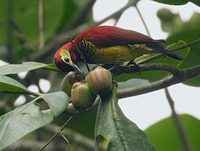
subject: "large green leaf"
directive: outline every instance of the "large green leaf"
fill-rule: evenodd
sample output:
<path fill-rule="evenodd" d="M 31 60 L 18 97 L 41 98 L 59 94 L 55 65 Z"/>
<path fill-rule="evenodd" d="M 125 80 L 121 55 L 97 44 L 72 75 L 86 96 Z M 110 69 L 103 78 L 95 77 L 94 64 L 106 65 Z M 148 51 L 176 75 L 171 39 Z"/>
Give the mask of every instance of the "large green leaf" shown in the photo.
<path fill-rule="evenodd" d="M 149 140 L 155 147 L 157 151 L 182 151 L 183 149 L 179 139 L 177 131 L 175 127 L 175 125 L 172 118 L 170 117 L 165 119 L 164 119 L 151 126 L 147 129 L 145 131 L 146 135 Z M 197 119 L 189 115 L 183 114 L 184 115 L 179 115 L 180 120 L 181 118 L 181 123 L 183 124 L 188 140 L 191 146 L 193 151 L 198 151 L 200 150 L 200 146 L 199 142 L 200 138 L 200 133 L 199 129 L 200 127 L 200 123 L 199 119 Z"/>
<path fill-rule="evenodd" d="M 107 142 L 107 150 L 110 151 L 114 151 L 118 150 L 123 151 L 135 151 L 133 150 L 142 151 L 153 151 L 154 149 L 148 142 L 145 135 L 143 131 L 138 128 L 135 124 L 125 117 L 118 105 L 117 92 L 115 88 L 114 89 L 112 93 L 112 94 L 109 98 L 103 99 L 102 100 L 101 104 L 99 105 L 97 118 L 96 129 L 97 127 L 96 135 L 96 139 L 98 144 Z"/>
<path fill-rule="evenodd" d="M 187 0 L 153 0 L 160 3 L 162 3 L 172 5 L 182 5 L 187 3 L 189 1 Z"/>
<path fill-rule="evenodd" d="M 29 91 L 26 87 L 17 81 L 9 77 L 5 76 L 0 76 L 0 92 L 7 93 L 22 93 L 33 94 L 33 92 Z"/>
<path fill-rule="evenodd" d="M 62 113 L 67 107 L 69 100 L 69 98 L 64 92 L 60 91 L 58 92 L 51 93 L 47 94 L 44 94 L 38 97 L 34 100 L 11 111 L 4 115 L 0 116 L 0 150 L 4 149 L 5 148 L 15 142 L 19 139 L 33 131 L 53 121 L 54 117 L 55 117 Z M 44 110 L 41 109 L 42 106 L 39 104 L 41 99 L 45 101 L 48 105 L 48 109 Z"/>
<path fill-rule="evenodd" d="M 49 70 L 58 71 L 58 70 L 54 65 L 41 63 L 37 62 L 24 62 L 21 64 L 9 64 L 1 66 L 0 67 L 0 75 L 4 75 L 15 74 L 23 72 L 27 72 L 28 71 L 37 69 L 42 68 Z"/>

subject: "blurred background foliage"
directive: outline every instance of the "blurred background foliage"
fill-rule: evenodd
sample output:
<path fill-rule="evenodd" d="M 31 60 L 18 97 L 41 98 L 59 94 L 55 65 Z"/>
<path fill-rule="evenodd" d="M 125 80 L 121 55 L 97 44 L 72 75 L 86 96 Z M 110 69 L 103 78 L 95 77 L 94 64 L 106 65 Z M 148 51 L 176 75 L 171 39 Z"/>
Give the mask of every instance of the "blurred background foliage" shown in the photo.
<path fill-rule="evenodd" d="M 44 30 L 44 46 L 40 48 L 41 38 L 40 40 L 39 19 L 40 17 L 38 9 L 40 0 L 0 0 L 0 60 L 10 63 L 20 63 L 24 61 L 36 61 L 48 64 L 52 62 L 53 55 L 56 49 L 60 47 L 67 38 L 67 34 L 73 38 L 76 34 L 78 32 L 89 27 L 93 23 L 94 23 L 92 11 L 92 7 L 96 0 L 68 0 L 52 0 L 44 1 L 44 14 L 43 18 Z M 167 40 L 167 45 L 175 44 L 172 48 L 176 47 L 182 43 L 187 43 L 198 39 L 200 34 L 200 14 L 196 13 L 186 22 L 182 21 L 179 14 L 173 13 L 169 10 L 164 8 L 159 11 L 157 15 L 161 22 L 163 31 L 169 33 Z M 96 110 L 95 108 L 93 111 L 73 118 L 64 132 L 70 141 L 70 146 L 71 150 L 92 150 L 93 145 L 95 116 Z M 180 143 L 177 137 L 176 131 L 170 117 L 161 121 L 147 129 L 146 133 L 151 142 L 159 151 L 163 151 L 170 146 L 172 151 L 177 151 L 181 150 Z M 55 127 L 61 125 L 67 120 L 67 115 L 63 113 L 49 126 L 47 126 L 32 133 L 22 139 L 7 150 L 13 150 L 13 148 L 17 148 L 20 150 L 34 150 L 36 146 L 40 145 L 50 138 L 55 131 Z M 49 80 L 50 88 L 47 92 L 52 92 L 56 90 L 60 90 L 60 83 L 65 74 L 58 72 L 58 73 L 41 70 L 27 72 L 25 76 L 15 75 L 9 75 L 27 87 L 35 85 L 39 90 L 39 92 L 45 92 L 42 88 L 40 81 L 42 79 Z M 195 151 L 200 150 L 200 147 L 197 140 L 199 140 L 199 131 L 200 121 L 188 115 L 181 115 L 181 119 L 183 122 L 194 150 Z M 155 60 L 155 62 L 166 62 L 170 64 L 175 65 L 179 68 L 185 68 L 196 65 L 199 65 L 200 61 L 199 57 L 200 55 L 199 46 L 195 45 L 190 48 L 179 52 L 182 56 L 186 56 L 189 61 L 191 60 L 191 64 L 185 63 L 180 64 L 173 60 L 168 58 Z M 116 77 L 116 81 L 124 81 L 135 78 L 145 79 L 151 82 L 165 77 L 169 74 L 165 73 L 148 71 L 138 75 L 132 74 L 131 75 L 125 74 Z M 15 94 L 6 94 L 0 93 L 0 115 L 4 114 L 9 111 L 15 108 L 15 100 L 20 96 Z M 60 137 L 47 147 L 47 150 L 62 150 L 66 149 L 66 143 Z M 169 0 L 155 0 L 158 2 L 174 5 L 186 4 L 189 1 L 183 0 L 177 0 L 173 1 Z M 187 81 L 184 83 L 193 86 L 200 86 L 200 77 L 198 77 Z M 25 96 L 27 102 L 31 100 L 31 97 Z M 80 138 L 84 139 L 83 143 L 78 139 Z M 199 2 L 194 1 L 195 4 L 199 5 Z M 182 40 L 182 42 L 177 41 Z"/>

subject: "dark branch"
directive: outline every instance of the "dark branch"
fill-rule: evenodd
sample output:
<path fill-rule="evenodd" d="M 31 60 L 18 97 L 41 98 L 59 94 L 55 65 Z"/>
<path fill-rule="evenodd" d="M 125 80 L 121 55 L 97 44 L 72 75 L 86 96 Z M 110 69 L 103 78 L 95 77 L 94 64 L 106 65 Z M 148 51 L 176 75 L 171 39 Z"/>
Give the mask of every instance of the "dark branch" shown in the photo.
<path fill-rule="evenodd" d="M 118 90 L 118 97 L 121 98 L 129 97 L 138 95 L 155 91 L 160 89 L 165 88 L 172 85 L 183 82 L 187 80 L 195 77 L 200 75 L 200 65 L 198 66 L 197 66 L 182 70 L 180 70 L 177 74 L 171 75 L 163 79 L 152 83 L 144 86 L 140 86 L 131 88 L 124 89 L 122 90 Z"/>
<path fill-rule="evenodd" d="M 81 10 L 76 14 L 74 14 L 78 17 L 75 17 L 71 24 L 70 24 L 68 28 L 67 26 L 67 29 L 71 29 L 76 27 L 80 25 L 81 22 L 80 21 L 85 19 L 89 14 L 91 11 L 93 6 L 96 1 L 97 0 L 89 0 L 88 3 L 86 3 L 82 10 Z"/>
<path fill-rule="evenodd" d="M 174 122 L 175 126 L 176 129 L 179 135 L 180 141 L 181 142 L 183 151 L 191 151 L 191 148 L 186 134 L 183 126 L 181 120 L 176 113 L 174 105 L 174 102 L 170 95 L 170 94 L 167 88 L 165 88 L 165 93 L 169 104 L 172 111 L 172 118 Z"/>

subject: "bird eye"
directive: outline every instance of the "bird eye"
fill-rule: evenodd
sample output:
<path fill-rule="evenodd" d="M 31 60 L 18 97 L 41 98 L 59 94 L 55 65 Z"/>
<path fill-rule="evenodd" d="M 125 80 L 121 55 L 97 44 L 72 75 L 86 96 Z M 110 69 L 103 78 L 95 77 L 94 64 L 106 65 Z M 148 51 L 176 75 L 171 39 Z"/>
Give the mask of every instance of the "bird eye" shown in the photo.
<path fill-rule="evenodd" d="M 69 63 L 69 58 L 64 58 L 64 62 Z"/>
<path fill-rule="evenodd" d="M 64 63 L 69 64 L 70 63 L 70 59 L 67 57 L 63 57 L 61 58 Z"/>

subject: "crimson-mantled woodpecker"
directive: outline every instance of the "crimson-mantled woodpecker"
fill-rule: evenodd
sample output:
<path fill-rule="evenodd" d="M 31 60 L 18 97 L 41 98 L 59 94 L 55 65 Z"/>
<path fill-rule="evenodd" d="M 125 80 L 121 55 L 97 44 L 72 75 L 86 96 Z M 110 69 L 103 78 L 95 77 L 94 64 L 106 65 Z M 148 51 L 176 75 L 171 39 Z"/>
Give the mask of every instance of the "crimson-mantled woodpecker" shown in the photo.
<path fill-rule="evenodd" d="M 150 37 L 135 31 L 129 30 L 124 29 L 112 26 L 95 26 L 80 33 L 73 41 L 74 42 L 69 42 L 64 45 L 55 53 L 54 58 L 55 65 L 60 69 L 65 72 L 69 72 L 70 71 L 79 69 L 77 65 L 78 62 L 83 61 L 81 56 L 77 48 L 77 46 L 86 59 L 87 63 L 98 64 L 120 64 L 124 62 L 133 60 L 145 54 L 160 53 L 178 60 L 182 60 L 183 59 L 174 53 L 164 49 L 163 45 L 164 41 L 162 40 L 154 40 Z"/>

